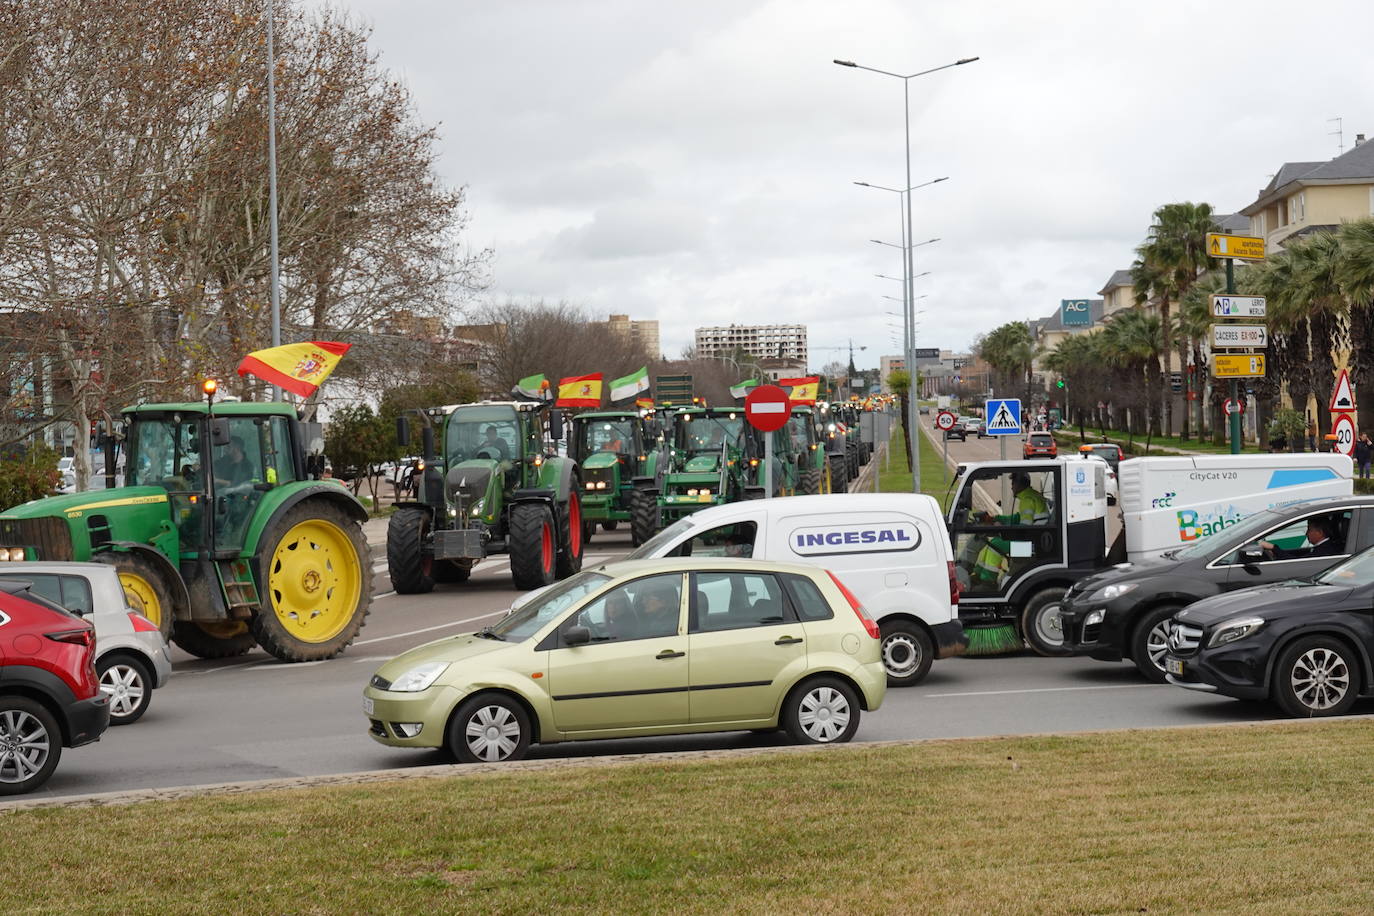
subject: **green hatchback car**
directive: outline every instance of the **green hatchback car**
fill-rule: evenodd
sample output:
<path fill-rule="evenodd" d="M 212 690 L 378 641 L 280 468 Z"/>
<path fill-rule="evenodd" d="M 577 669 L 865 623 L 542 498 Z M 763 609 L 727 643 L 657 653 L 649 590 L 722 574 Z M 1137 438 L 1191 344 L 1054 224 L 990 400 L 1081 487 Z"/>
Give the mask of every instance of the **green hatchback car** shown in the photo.
<path fill-rule="evenodd" d="M 744 730 L 785 730 L 796 742 L 821 744 L 849 741 L 858 729 L 861 710 L 877 710 L 887 689 L 878 627 L 857 600 L 834 575 L 814 567 L 736 559 L 667 558 L 613 563 L 586 570 L 548 588 L 495 625 L 475 633 L 448 637 L 408 651 L 380 666 L 364 691 L 364 708 L 374 740 L 395 747 L 444 748 L 459 761 L 492 762 L 519 759 L 532 743 Z"/>

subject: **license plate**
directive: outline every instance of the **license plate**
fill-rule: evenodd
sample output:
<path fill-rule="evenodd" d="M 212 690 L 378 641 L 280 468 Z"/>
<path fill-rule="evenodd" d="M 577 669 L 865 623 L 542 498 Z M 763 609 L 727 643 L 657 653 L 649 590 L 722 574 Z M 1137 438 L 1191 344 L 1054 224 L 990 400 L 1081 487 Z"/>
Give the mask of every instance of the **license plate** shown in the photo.
<path fill-rule="evenodd" d="M 363 709 L 366 715 L 372 716 L 374 712 L 374 702 L 372 698 L 368 697 L 363 697 Z"/>
<path fill-rule="evenodd" d="M 1184 664 L 1181 660 L 1170 657 L 1165 659 L 1166 672 L 1173 675 L 1180 676 L 1184 675 Z"/>

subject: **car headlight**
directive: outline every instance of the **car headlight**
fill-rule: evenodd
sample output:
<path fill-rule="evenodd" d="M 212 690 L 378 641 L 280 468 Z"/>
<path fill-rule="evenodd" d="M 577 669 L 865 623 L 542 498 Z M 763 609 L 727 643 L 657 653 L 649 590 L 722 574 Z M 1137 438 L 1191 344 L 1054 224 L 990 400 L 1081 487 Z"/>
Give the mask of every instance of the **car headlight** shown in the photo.
<path fill-rule="evenodd" d="M 1105 612 L 1102 608 L 1089 612 L 1084 621 L 1085 626 L 1091 626 L 1103 623 Z"/>
<path fill-rule="evenodd" d="M 1095 591 L 1087 600 L 1090 602 L 1109 601 L 1126 594 L 1135 589 L 1138 583 L 1123 583 L 1107 585 Z"/>
<path fill-rule="evenodd" d="M 440 675 L 449 667 L 449 663 L 436 661 L 422 664 L 410 669 L 394 680 L 391 686 L 387 689 L 394 692 L 416 692 L 424 690 L 431 686 Z"/>
<path fill-rule="evenodd" d="M 1246 617 L 1226 621 L 1217 627 L 1207 644 L 1209 648 L 1227 644 L 1251 635 L 1264 625 L 1265 621 L 1262 617 Z"/>

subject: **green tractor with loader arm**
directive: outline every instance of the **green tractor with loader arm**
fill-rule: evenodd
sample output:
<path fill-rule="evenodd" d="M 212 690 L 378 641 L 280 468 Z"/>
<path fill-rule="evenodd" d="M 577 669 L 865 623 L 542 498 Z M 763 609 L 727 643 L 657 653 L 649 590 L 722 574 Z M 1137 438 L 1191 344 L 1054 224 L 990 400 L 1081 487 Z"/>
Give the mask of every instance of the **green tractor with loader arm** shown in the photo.
<path fill-rule="evenodd" d="M 815 410 L 809 406 L 794 406 L 784 431 L 790 438 L 796 454 L 796 465 L 798 469 L 796 492 L 800 494 L 813 495 L 832 492 L 832 470 L 827 450 L 827 440 L 818 422 Z"/>
<path fill-rule="evenodd" d="M 598 522 L 606 532 L 615 530 L 621 522 L 629 523 L 631 519 L 631 504 L 635 478 L 658 479 L 662 453 L 661 445 L 640 411 L 593 411 L 576 415 L 570 420 L 569 454 L 581 468 L 583 536 L 584 543 L 590 541 Z"/>
<path fill-rule="evenodd" d="M 0 553 L 8 560 L 67 560 L 103 562 L 116 567 L 129 603 L 186 651 L 206 659 L 242 655 L 258 644 L 284 662 L 321 660 L 340 654 L 359 633 L 371 603 L 372 565 L 362 527 L 368 512 L 338 483 L 316 479 L 324 468 L 323 455 L 306 455 L 307 427 L 287 403 L 213 402 L 214 385 L 206 382 L 206 402 L 143 404 L 123 410 L 127 486 L 53 496 L 24 504 L 0 513 Z M 114 441 L 105 457 L 112 484 Z"/>
<path fill-rule="evenodd" d="M 486 401 L 427 410 L 417 497 L 398 503 L 387 527 L 387 563 L 394 589 L 403 594 L 430 592 L 436 583 L 466 582 L 475 564 L 495 554 L 508 554 L 514 586 L 533 590 L 581 570 L 583 551 L 581 475 L 573 459 L 558 456 L 552 444 L 563 437 L 563 416 L 544 402 Z M 400 417 L 396 431 L 401 447 L 410 444 L 409 417 Z"/>

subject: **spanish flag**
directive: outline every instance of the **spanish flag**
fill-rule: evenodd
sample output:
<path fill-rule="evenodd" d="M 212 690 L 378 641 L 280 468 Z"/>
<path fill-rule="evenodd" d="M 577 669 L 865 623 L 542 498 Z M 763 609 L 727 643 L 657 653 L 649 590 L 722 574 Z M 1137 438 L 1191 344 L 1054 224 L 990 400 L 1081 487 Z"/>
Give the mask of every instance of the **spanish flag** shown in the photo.
<path fill-rule="evenodd" d="M 642 409 L 650 410 L 654 408 L 654 402 L 652 398 L 644 397 L 636 399 L 635 403 L 636 407 Z"/>
<path fill-rule="evenodd" d="M 252 352 L 242 360 L 237 371 L 239 376 L 251 375 L 301 397 L 307 397 L 315 392 L 336 367 L 343 356 L 350 348 L 352 344 L 330 341 L 311 341 L 285 345 Z"/>
<path fill-rule="evenodd" d="M 558 387 L 558 397 L 555 406 L 562 407 L 600 407 L 603 382 L 602 372 L 588 375 L 562 378 Z"/>
<path fill-rule="evenodd" d="M 802 378 L 780 379 L 778 384 L 783 387 L 790 387 L 789 398 L 791 404 L 812 405 L 816 402 L 819 377 L 800 377 Z"/>

